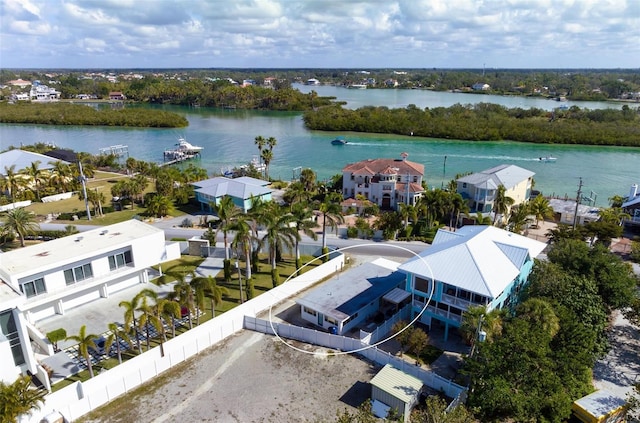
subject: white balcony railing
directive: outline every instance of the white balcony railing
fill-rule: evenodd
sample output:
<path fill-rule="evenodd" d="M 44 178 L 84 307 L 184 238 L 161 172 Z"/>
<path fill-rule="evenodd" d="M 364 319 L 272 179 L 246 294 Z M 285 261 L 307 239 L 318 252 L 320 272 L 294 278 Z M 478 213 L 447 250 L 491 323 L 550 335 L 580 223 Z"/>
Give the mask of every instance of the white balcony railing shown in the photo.
<path fill-rule="evenodd" d="M 474 303 L 470 301 L 446 294 L 442 294 L 442 302 L 455 306 L 465 311 L 469 306 L 474 305 Z"/>

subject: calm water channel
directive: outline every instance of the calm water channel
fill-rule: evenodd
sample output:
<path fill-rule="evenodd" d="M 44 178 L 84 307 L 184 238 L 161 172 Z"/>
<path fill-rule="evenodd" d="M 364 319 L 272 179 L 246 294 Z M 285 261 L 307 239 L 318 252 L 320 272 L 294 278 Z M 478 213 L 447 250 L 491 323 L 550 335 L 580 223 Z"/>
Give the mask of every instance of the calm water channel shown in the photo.
<path fill-rule="evenodd" d="M 300 113 L 286 113 L 220 110 L 196 108 L 166 107 L 188 118 L 190 125 L 183 129 L 132 129 L 0 124 L 0 148 L 44 142 L 52 142 L 61 147 L 97 154 L 100 148 L 120 144 L 128 145 L 131 156 L 141 160 L 162 162 L 164 149 L 173 147 L 179 137 L 184 136 L 190 143 L 205 147 L 199 163 L 212 175 L 230 167 L 247 163 L 258 152 L 253 139 L 258 135 L 277 138 L 270 174 L 274 178 L 291 179 L 298 167 L 313 168 L 322 180 L 340 172 L 347 163 L 378 157 L 400 157 L 400 152 L 407 152 L 410 160 L 424 164 L 428 186 L 439 187 L 458 173 L 481 170 L 504 163 L 517 165 L 535 172 L 536 188 L 547 194 L 575 196 L 579 177 L 583 178 L 585 194 L 597 197 L 597 205 L 605 205 L 612 194 L 626 195 L 631 184 L 640 182 L 640 148 L 630 148 L 541 145 L 507 142 L 480 142 L 429 140 L 406 136 L 341 133 L 350 143 L 343 146 L 334 146 L 329 143 L 337 134 L 305 130 Z M 314 87 L 296 86 L 304 91 L 313 88 L 321 95 L 331 95 L 348 102 L 348 107 L 359 107 L 366 104 L 400 107 L 415 103 L 418 107 L 448 106 L 457 103 L 491 102 L 513 107 L 554 109 L 559 103 L 548 100 L 408 90 L 352 90 L 336 87 Z M 568 103 L 561 104 L 592 108 L 620 107 L 616 104 L 594 102 Z M 551 155 L 557 157 L 556 163 L 541 163 L 538 158 Z"/>

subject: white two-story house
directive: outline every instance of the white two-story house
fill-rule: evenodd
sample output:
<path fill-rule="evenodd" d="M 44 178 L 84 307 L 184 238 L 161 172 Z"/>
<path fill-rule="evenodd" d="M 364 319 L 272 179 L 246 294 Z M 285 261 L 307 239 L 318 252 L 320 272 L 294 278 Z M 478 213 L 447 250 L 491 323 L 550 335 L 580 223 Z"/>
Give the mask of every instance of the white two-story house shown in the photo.
<path fill-rule="evenodd" d="M 457 184 L 457 192 L 467 201 L 471 212 L 477 212 L 488 213 L 494 211 L 494 203 L 497 189 L 502 184 L 505 188 L 505 194 L 514 200 L 513 205 L 521 204 L 529 200 L 532 188 L 534 172 L 512 165 L 503 164 L 480 172 L 464 176 L 456 180 Z"/>
<path fill-rule="evenodd" d="M 35 327 L 37 321 L 102 298 L 122 289 L 149 281 L 147 270 L 150 266 L 180 257 L 179 243 L 166 244 L 162 230 L 136 220 L 124 222 L 14 250 L 0 254 L 0 360 L 4 363 L 0 367 L 0 380 L 12 383 L 19 374 L 29 372 L 37 374 L 37 364 L 31 344 L 32 340 L 43 344 L 42 334 Z"/>
<path fill-rule="evenodd" d="M 424 193 L 422 183 L 424 175 L 424 165 L 406 160 L 407 154 L 403 153 L 401 159 L 371 159 L 349 164 L 343 168 L 343 198 L 355 198 L 360 195 L 376 204 L 383 210 L 396 210 L 400 203 L 415 205 Z"/>
<path fill-rule="evenodd" d="M 472 225 L 463 227 L 454 232 L 441 229 L 438 231 L 431 247 L 400 266 L 399 270 L 408 273 L 406 291 L 411 292 L 414 315 L 421 312 L 420 321 L 428 325 L 436 323 L 443 325 L 446 340 L 450 327 L 460 327 L 463 313 L 472 305 L 486 305 L 487 311 L 508 307 L 514 303 L 521 288 L 526 284 L 536 257 L 542 252 L 547 244 L 491 226 Z"/>

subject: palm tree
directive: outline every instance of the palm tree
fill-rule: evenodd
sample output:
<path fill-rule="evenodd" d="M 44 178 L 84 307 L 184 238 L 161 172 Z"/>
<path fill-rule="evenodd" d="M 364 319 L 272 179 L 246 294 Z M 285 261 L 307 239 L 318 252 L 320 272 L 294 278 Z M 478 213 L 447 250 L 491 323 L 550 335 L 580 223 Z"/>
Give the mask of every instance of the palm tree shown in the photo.
<path fill-rule="evenodd" d="M 298 181 L 303 184 L 305 190 L 311 194 L 316 191 L 316 186 L 317 178 L 316 174 L 311 168 L 306 168 L 301 170 L 300 176 Z"/>
<path fill-rule="evenodd" d="M 481 211 L 477 211 L 475 215 L 471 216 L 472 215 L 467 214 L 467 217 L 474 220 L 476 226 L 477 225 L 488 225 L 492 223 L 491 217 L 487 215 L 487 216 L 483 215 Z"/>
<path fill-rule="evenodd" d="M 495 225 L 499 214 L 504 216 L 508 212 L 510 208 L 514 203 L 514 199 L 506 195 L 506 188 L 502 184 L 497 187 L 493 205 L 494 217 L 493 222 L 494 227 Z"/>
<path fill-rule="evenodd" d="M 296 204 L 291 208 L 292 222 L 295 226 L 295 229 L 298 234 L 301 232 L 314 240 L 317 240 L 317 235 L 314 230 L 316 226 L 315 222 L 312 220 L 313 216 L 312 210 L 301 204 Z M 302 265 L 300 255 L 300 250 L 299 246 L 300 242 L 300 237 L 295 237 L 295 266 L 298 271 Z"/>
<path fill-rule="evenodd" d="M 134 197 L 144 206 L 144 196 L 143 194 L 149 183 L 147 177 L 141 174 L 138 174 L 129 180 L 129 185 L 131 188 L 131 195 Z"/>
<path fill-rule="evenodd" d="M 142 313 L 138 319 L 138 326 L 145 331 L 145 339 L 147 350 L 148 352 L 150 348 L 150 325 L 153 325 L 153 305 L 149 304 L 148 300 L 151 299 L 156 303 L 158 299 L 158 295 L 156 291 L 147 288 L 140 291 L 137 295 L 139 299 L 139 304 L 136 310 Z"/>
<path fill-rule="evenodd" d="M 193 290 L 189 283 L 185 280 L 178 281 L 178 282 L 174 287 L 174 297 L 178 302 L 178 304 L 186 309 L 188 321 L 189 329 L 193 329 L 193 325 L 192 314 L 196 311 L 195 304 L 195 300 Z"/>
<path fill-rule="evenodd" d="M 141 352 L 141 346 L 139 336 L 137 320 L 135 313 L 139 306 L 139 301 L 140 299 L 138 295 L 136 295 L 129 301 L 124 300 L 119 303 L 119 307 L 123 307 L 125 309 L 124 316 L 124 325 L 127 331 L 132 330 L 134 333 L 134 335 L 138 352 Z"/>
<path fill-rule="evenodd" d="M 5 234 L 17 234 L 18 238 L 19 238 L 21 247 L 25 247 L 25 236 L 33 234 L 40 229 L 40 227 L 36 220 L 34 215 L 22 208 L 16 208 L 18 209 L 13 209 L 7 212 L 7 214 L 4 225 L 0 229 L 0 233 Z"/>
<path fill-rule="evenodd" d="M 288 185 L 283 196 L 284 200 L 289 204 L 292 209 L 294 204 L 305 203 L 309 201 L 312 196 L 312 192 L 306 189 L 303 183 L 299 181 L 295 181 Z"/>
<path fill-rule="evenodd" d="M 449 200 L 449 206 L 450 216 L 449 227 L 454 228 L 454 219 L 456 228 L 459 221 L 459 216 L 461 212 L 466 214 L 469 210 L 467 202 L 462 198 L 461 194 L 454 192 L 448 192 Z"/>
<path fill-rule="evenodd" d="M 553 209 L 550 205 L 548 200 L 541 195 L 537 195 L 529 204 L 530 213 L 535 215 L 536 221 L 535 223 L 537 228 L 539 225 L 539 221 L 542 220 L 553 217 L 554 213 Z"/>
<path fill-rule="evenodd" d="M 279 206 L 273 201 L 266 201 L 261 197 L 256 197 L 252 195 L 250 198 L 251 207 L 246 215 L 252 231 L 252 239 L 250 243 L 251 251 L 251 258 L 252 272 L 257 273 L 259 270 L 259 254 L 262 246 L 259 240 L 259 229 L 267 224 L 272 213 L 277 211 L 273 210 Z"/>
<path fill-rule="evenodd" d="M 246 281 L 250 280 L 252 276 L 251 259 L 252 250 L 251 247 L 255 238 L 252 229 L 248 216 L 242 216 L 234 222 L 232 227 L 235 232 L 235 236 L 232 243 L 232 247 L 242 252 L 245 257 L 245 261 Z M 242 291 L 240 295 L 242 299 Z M 241 257 L 238 254 L 238 259 Z"/>
<path fill-rule="evenodd" d="M 37 200 L 40 200 L 40 186 L 44 179 L 44 173 L 43 169 L 40 169 L 39 166 L 41 162 L 39 161 L 35 161 L 30 164 L 27 168 L 23 170 L 24 174 L 28 175 L 33 183 Z"/>
<path fill-rule="evenodd" d="M 216 231 L 216 237 L 219 232 L 223 232 L 225 258 L 223 263 L 225 280 L 230 283 L 231 277 L 231 270 L 230 253 L 228 243 L 228 232 L 235 221 L 241 214 L 241 209 L 234 204 L 231 196 L 226 195 L 221 198 L 217 204 L 213 203 L 210 203 L 212 209 L 220 219 Z"/>
<path fill-rule="evenodd" d="M 216 230 L 216 234 L 222 231 L 223 235 L 225 254 L 225 260 L 230 260 L 230 254 L 228 246 L 228 232 L 235 221 L 241 214 L 241 209 L 234 204 L 231 196 L 226 195 L 221 198 L 217 204 L 213 203 L 210 203 L 212 209 L 219 219 L 219 223 Z"/>
<path fill-rule="evenodd" d="M 106 198 L 103 192 L 99 192 L 97 188 L 94 190 L 87 190 L 87 200 L 91 203 L 94 210 L 94 216 L 104 216 L 102 208 L 102 203 L 106 202 Z M 83 199 L 82 190 L 81 192 L 80 190 L 79 197 L 82 201 Z"/>
<path fill-rule="evenodd" d="M 598 213 L 601 221 L 614 224 L 620 226 L 622 225 L 625 219 L 630 219 L 631 215 L 625 212 L 619 207 L 613 207 L 609 208 L 600 209 Z"/>
<path fill-rule="evenodd" d="M 268 149 L 264 149 L 262 153 L 261 158 L 265 165 L 264 174 L 264 176 L 265 180 L 269 181 L 269 166 L 271 162 L 273 159 L 273 151 Z"/>
<path fill-rule="evenodd" d="M 276 138 L 270 137 L 266 140 L 266 144 L 268 148 L 262 151 L 261 154 L 262 159 L 265 165 L 265 179 L 269 181 L 269 166 L 274 156 L 273 153 L 273 148 L 276 146 L 277 142 Z"/>
<path fill-rule="evenodd" d="M 86 362 L 89 372 L 91 379 L 94 375 L 93 372 L 92 365 L 89 353 L 89 348 L 96 350 L 97 348 L 95 341 L 99 336 L 95 334 L 86 334 L 86 325 L 82 325 L 78 335 L 73 335 L 66 338 L 67 341 L 71 340 L 72 341 L 78 342 L 78 347 L 79 351 L 84 358 Z"/>
<path fill-rule="evenodd" d="M 552 305 L 547 300 L 540 298 L 531 298 L 520 304 L 517 309 L 517 315 L 518 317 L 526 320 L 531 326 L 541 330 L 551 338 L 553 338 L 558 332 L 560 328 L 559 318 L 556 315 Z"/>
<path fill-rule="evenodd" d="M 326 231 L 327 225 L 333 229 L 337 229 L 338 225 L 344 223 L 344 218 L 341 212 L 341 205 L 332 201 L 333 197 L 329 194 L 323 203 L 320 204 L 319 210 L 322 215 L 322 251 L 323 255 L 328 254 L 328 249 L 326 241 Z M 324 256 L 324 260 L 328 262 L 328 256 Z"/>
<path fill-rule="evenodd" d="M 47 391 L 43 389 L 33 389 L 31 386 L 31 377 L 27 375 L 21 375 L 12 384 L 7 384 L 3 381 L 0 381 L 0 416 L 3 422 L 17 422 L 20 416 L 26 414 L 31 414 L 34 408 L 39 410 L 41 406 L 45 401 Z"/>
<path fill-rule="evenodd" d="M 194 276 L 192 271 L 187 272 L 170 269 L 164 272 L 164 274 L 156 280 L 158 284 L 165 284 L 175 281 L 176 283 L 173 288 L 173 292 L 169 295 L 173 299 L 182 307 L 186 308 L 188 315 L 189 328 L 193 328 L 192 321 L 192 313 L 195 311 L 194 306 L 194 300 L 193 291 L 187 279 Z"/>
<path fill-rule="evenodd" d="M 485 305 L 471 305 L 463 314 L 461 324 L 459 330 L 462 337 L 467 343 L 473 345 L 477 340 L 480 331 L 484 331 L 487 341 L 491 341 L 501 335 L 504 312 L 500 310 L 494 309 L 487 313 Z"/>
<path fill-rule="evenodd" d="M 524 226 L 528 224 L 530 220 L 529 216 L 531 212 L 530 209 L 529 204 L 530 203 L 526 202 L 512 208 L 510 212 L 508 221 L 509 231 L 516 233 L 521 233 Z"/>
<path fill-rule="evenodd" d="M 622 205 L 625 201 L 625 197 L 618 195 L 614 195 L 608 199 L 611 205 L 611 207 L 615 208 L 616 207 L 621 207 Z"/>
<path fill-rule="evenodd" d="M 105 342 L 105 351 L 109 352 L 114 342 L 115 342 L 118 360 L 119 364 L 123 363 L 122 362 L 122 352 L 121 341 L 126 341 L 131 347 L 132 342 L 128 334 L 125 330 L 121 329 L 119 325 L 114 322 L 108 324 L 108 328 L 110 332 Z"/>
<path fill-rule="evenodd" d="M 173 201 L 169 197 L 162 195 L 154 195 L 149 201 L 147 208 L 147 214 L 157 217 L 162 217 L 167 215 L 171 213 L 174 209 Z"/>
<path fill-rule="evenodd" d="M 404 222 L 404 226 L 405 232 L 408 227 L 409 221 L 410 220 L 413 222 L 417 221 L 418 209 L 413 205 L 403 203 L 399 203 L 399 213 Z"/>
<path fill-rule="evenodd" d="M 164 357 L 164 343 L 167 339 L 163 318 L 171 317 L 172 322 L 181 315 L 180 305 L 176 302 L 170 299 L 160 298 L 155 290 L 149 289 L 143 289 L 138 295 L 142 296 L 141 304 L 139 308 L 143 313 L 140 317 L 139 325 L 145 327 L 147 342 L 147 350 L 149 350 L 149 342 L 150 338 L 149 329 L 149 325 L 153 326 L 160 335 L 160 348 L 161 356 Z M 154 299 L 154 304 L 148 304 L 146 299 Z M 175 331 L 175 324 L 173 326 Z"/>
<path fill-rule="evenodd" d="M 61 161 L 49 162 L 52 166 L 49 182 L 54 188 L 58 192 L 62 191 L 66 191 L 70 184 L 73 178 L 72 172 L 70 167 L 68 164 Z"/>
<path fill-rule="evenodd" d="M 172 337 L 175 338 L 175 319 L 180 318 L 181 314 L 181 308 L 178 302 L 170 297 L 165 298 L 160 298 L 156 304 L 156 313 L 158 317 L 165 321 L 170 320 L 172 324 Z M 164 326 L 165 325 L 161 325 L 161 330 L 164 342 L 166 340 L 166 332 Z"/>
<path fill-rule="evenodd" d="M 286 247 L 292 247 L 296 241 L 300 239 L 298 231 L 290 224 L 295 222 L 295 218 L 289 213 L 283 214 L 279 207 L 275 205 L 272 212 L 267 216 L 269 216 L 265 230 L 265 234 L 262 239 L 261 243 L 268 246 L 269 250 L 269 258 L 271 265 L 271 273 L 273 288 L 279 284 L 279 278 L 276 261 L 277 251 L 281 251 Z"/>
<path fill-rule="evenodd" d="M 25 181 L 20 173 L 15 171 L 15 164 L 9 167 L 5 166 L 4 168 L 5 170 L 3 179 L 3 183 L 7 190 L 12 203 L 15 199 L 17 194 L 20 189 L 24 184 Z"/>
<path fill-rule="evenodd" d="M 262 160 L 262 156 L 263 150 L 266 144 L 266 140 L 263 136 L 259 135 L 260 136 L 256 136 L 254 140 L 254 144 L 258 147 L 259 152 L 259 156 L 260 160 Z"/>
<path fill-rule="evenodd" d="M 227 288 L 220 286 L 218 286 L 214 277 L 210 275 L 205 277 L 203 276 L 193 278 L 191 285 L 195 293 L 196 302 L 199 308 L 204 308 L 204 299 L 209 297 L 210 301 L 212 318 L 215 317 L 215 306 L 222 302 L 222 296 L 228 294 Z M 199 325 L 199 319 L 197 323 Z"/>

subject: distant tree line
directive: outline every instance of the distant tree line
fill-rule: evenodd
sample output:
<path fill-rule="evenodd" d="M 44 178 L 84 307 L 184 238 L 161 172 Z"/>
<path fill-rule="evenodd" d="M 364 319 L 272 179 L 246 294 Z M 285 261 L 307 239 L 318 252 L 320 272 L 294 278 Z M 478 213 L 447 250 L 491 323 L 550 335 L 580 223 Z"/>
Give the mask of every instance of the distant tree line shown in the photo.
<path fill-rule="evenodd" d="M 39 80 L 46 84 L 53 79 L 57 82 L 56 87 L 62 94 L 63 98 L 73 98 L 80 93 L 96 95 L 104 99 L 110 91 L 122 91 L 131 95 L 141 86 L 155 85 L 171 96 L 170 90 L 182 90 L 182 85 L 190 91 L 192 87 L 202 84 L 214 83 L 225 84 L 228 78 L 241 82 L 246 79 L 254 80 L 260 86 L 268 78 L 272 78 L 272 86 L 277 90 L 289 88 L 293 82 L 303 83 L 311 78 L 317 78 L 322 84 L 342 86 L 365 82 L 369 88 L 390 89 L 396 88 L 415 89 L 428 89 L 436 91 L 469 91 L 480 94 L 488 93 L 524 96 L 555 97 L 563 96 L 571 100 L 589 100 L 596 101 L 626 98 L 640 91 L 640 71 L 636 69 L 440 69 L 400 69 L 396 68 L 376 69 L 252 69 L 170 69 L 98 70 L 94 69 L 80 70 L 0 70 L 0 84 L 19 78 L 26 80 Z M 474 83 L 486 83 L 491 87 L 486 91 L 470 91 Z M 112 82 L 106 78 L 107 74 L 117 77 L 117 82 Z"/>
<path fill-rule="evenodd" d="M 79 105 L 64 103 L 25 103 L 19 102 L 14 104 L 0 103 L 0 123 L 9 123 L 67 125 L 108 126 L 131 127 L 175 128 L 188 126 L 188 121 L 183 117 L 175 113 L 165 111 L 139 108 L 115 109 L 106 108 L 98 109 L 84 105 Z"/>
<path fill-rule="evenodd" d="M 487 103 L 465 105 L 457 104 L 447 108 L 441 107 L 420 109 L 414 105 L 395 109 L 369 106 L 351 110 L 336 105 L 305 112 L 303 119 L 307 128 L 315 130 L 384 133 L 434 138 L 483 141 L 492 140 L 505 140 L 540 143 L 634 146 L 640 146 L 640 121 L 639 110 L 624 105 L 621 110 L 611 109 L 581 109 L 576 106 L 563 110 L 548 111 L 536 108 L 527 109 L 517 108 L 510 109 L 500 105 Z"/>

